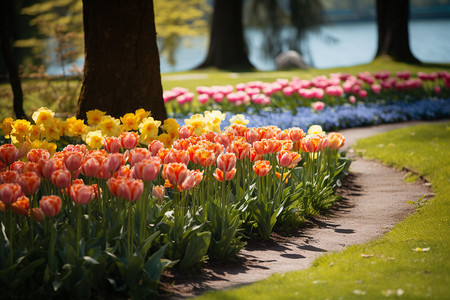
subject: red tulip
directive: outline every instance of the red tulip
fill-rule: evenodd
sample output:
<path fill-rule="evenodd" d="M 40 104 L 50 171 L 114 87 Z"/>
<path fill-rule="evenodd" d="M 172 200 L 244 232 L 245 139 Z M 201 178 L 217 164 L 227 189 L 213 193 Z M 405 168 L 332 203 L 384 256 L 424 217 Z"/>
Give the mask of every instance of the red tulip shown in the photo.
<path fill-rule="evenodd" d="M 12 164 L 15 160 L 16 161 L 18 152 L 17 148 L 14 145 L 10 144 L 7 144 L 0 146 L 0 161 L 4 164 L 8 166 Z"/>
<path fill-rule="evenodd" d="M 15 183 L 19 174 L 17 171 L 3 171 L 5 172 L 0 172 L 0 184 L 3 183 Z"/>

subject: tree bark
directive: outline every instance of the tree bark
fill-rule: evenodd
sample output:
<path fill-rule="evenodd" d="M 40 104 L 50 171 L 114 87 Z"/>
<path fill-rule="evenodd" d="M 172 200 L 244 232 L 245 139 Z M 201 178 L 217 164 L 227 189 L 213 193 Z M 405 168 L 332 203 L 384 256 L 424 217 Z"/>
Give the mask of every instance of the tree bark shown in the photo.
<path fill-rule="evenodd" d="M 11 30 L 10 25 L 10 19 L 7 13 L 10 11 L 7 0 L 2 0 L 0 6 L 1 16 L 1 20 L 0 39 L 2 55 L 9 75 L 9 79 L 13 94 L 13 105 L 14 113 L 17 119 L 28 119 L 23 109 L 23 94 L 20 77 L 18 71 L 18 67 L 15 60 L 12 43 L 12 38 L 10 34 Z"/>
<path fill-rule="evenodd" d="M 243 0 L 215 0 L 214 3 L 212 23 L 210 38 L 209 48 L 207 56 L 204 62 L 197 68 L 216 67 L 220 69 L 247 70 L 254 68 L 248 58 L 248 51 L 244 36 L 242 18 L 243 4 Z"/>
<path fill-rule="evenodd" d="M 80 96 L 78 101 L 77 118 L 86 119 L 86 112 L 95 109 L 101 110 L 112 116 L 117 118 L 141 108 L 151 111 L 151 116 L 158 120 L 165 120 L 167 116 L 163 100 L 161 80 L 159 55 L 156 40 L 156 33 L 154 17 L 153 1 L 145 0 L 133 0 L 129 1 L 117 0 L 83 0 L 83 17 L 85 37 L 85 59 L 83 80 Z"/>
<path fill-rule="evenodd" d="M 416 63 L 420 62 L 415 58 L 410 49 L 409 40 L 408 24 L 409 18 L 409 0 L 377 0 L 376 3 L 377 18 L 378 38 L 378 46 L 376 54 L 376 57 L 383 56 L 391 56 L 394 60 Z"/>

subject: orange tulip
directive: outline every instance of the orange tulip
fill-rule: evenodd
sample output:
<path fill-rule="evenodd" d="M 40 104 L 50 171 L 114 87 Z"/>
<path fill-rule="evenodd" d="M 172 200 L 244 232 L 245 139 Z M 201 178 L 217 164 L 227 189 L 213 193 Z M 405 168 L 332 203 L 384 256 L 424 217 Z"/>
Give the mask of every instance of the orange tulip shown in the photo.
<path fill-rule="evenodd" d="M 236 163 L 236 155 L 233 153 L 223 153 L 219 155 L 217 159 L 217 166 L 221 171 L 225 172 L 229 172 L 235 167 Z"/>
<path fill-rule="evenodd" d="M 20 196 L 15 202 L 11 204 L 11 206 L 14 212 L 15 212 L 18 214 L 26 216 L 28 214 L 29 204 L 29 199 L 25 196 Z"/>
<path fill-rule="evenodd" d="M 180 139 L 175 141 L 174 141 L 172 145 L 172 148 L 178 150 L 188 150 L 191 145 L 192 147 L 192 144 L 190 140 L 188 139 Z"/>
<path fill-rule="evenodd" d="M 121 145 L 121 139 L 116 137 L 105 137 L 103 141 L 104 149 L 109 153 L 118 153 L 120 149 Z"/>
<path fill-rule="evenodd" d="M 189 163 L 190 157 L 188 151 L 184 150 L 182 150 L 170 149 L 166 156 L 165 154 L 164 160 L 164 164 L 175 163 L 182 163 L 186 165 Z"/>
<path fill-rule="evenodd" d="M 28 216 L 35 221 L 42 223 L 44 219 L 44 214 L 41 208 L 30 208 L 28 212 Z"/>
<path fill-rule="evenodd" d="M 213 150 L 201 149 L 195 151 L 192 157 L 192 162 L 200 165 L 203 167 L 207 167 L 211 166 L 215 164 L 215 155 Z M 194 147 L 191 148 L 195 149 Z"/>
<path fill-rule="evenodd" d="M 325 147 L 328 145 L 328 140 L 326 136 L 320 135 L 310 135 L 312 136 L 307 136 L 302 139 L 301 142 L 301 147 L 303 151 L 311 153 L 314 152 L 320 151 Z"/>
<path fill-rule="evenodd" d="M 64 151 L 64 161 L 66 168 L 70 171 L 78 171 L 81 166 L 82 160 L 84 156 L 84 154 L 82 152 Z"/>
<path fill-rule="evenodd" d="M 284 167 L 288 167 L 290 168 L 295 166 L 301 159 L 301 155 L 298 153 L 290 151 L 283 150 L 279 152 L 278 151 L 277 160 L 279 165 Z"/>
<path fill-rule="evenodd" d="M 157 156 L 159 151 L 160 150 L 164 148 L 164 145 L 161 141 L 157 140 L 153 140 L 148 146 L 148 150 L 150 151 L 152 156 Z"/>
<path fill-rule="evenodd" d="M 52 183 L 59 189 L 63 189 L 67 187 L 70 184 L 71 180 L 71 174 L 69 171 L 65 170 L 57 170 L 53 172 L 51 176 Z"/>
<path fill-rule="evenodd" d="M 153 196 L 159 200 L 159 202 L 160 204 L 163 199 L 165 194 L 165 190 L 164 186 L 158 185 L 157 186 L 153 186 L 152 192 Z"/>
<path fill-rule="evenodd" d="M 27 154 L 27 158 L 29 162 L 38 163 L 42 159 L 46 160 L 50 159 L 50 155 L 48 151 L 44 149 L 31 149 Z"/>
<path fill-rule="evenodd" d="M 182 163 L 170 163 L 166 165 L 164 165 L 164 166 L 162 174 L 163 178 L 168 180 L 172 185 L 176 186 L 180 186 L 186 179 L 188 175 L 188 170 L 186 165 Z"/>
<path fill-rule="evenodd" d="M 35 193 L 38 189 L 40 185 L 40 177 L 34 172 L 26 172 L 24 173 L 19 175 L 17 179 L 17 183 L 21 186 L 22 192 L 26 195 L 31 195 Z"/>
<path fill-rule="evenodd" d="M 120 134 L 119 139 L 120 137 L 121 146 L 125 149 L 131 149 L 136 147 L 138 143 L 139 138 L 139 134 L 136 132 L 124 132 Z"/>
<path fill-rule="evenodd" d="M 271 169 L 271 166 L 269 161 L 265 160 L 259 160 L 254 163 L 253 168 L 254 172 L 259 176 L 262 177 L 268 174 Z"/>
<path fill-rule="evenodd" d="M 135 148 L 125 152 L 127 153 L 124 154 L 124 155 L 131 166 L 133 166 L 138 162 L 151 157 L 153 155 L 152 154 L 148 149 L 142 148 Z"/>
<path fill-rule="evenodd" d="M 227 149 L 227 152 L 231 153 L 235 153 L 236 159 L 241 160 L 249 156 L 251 145 L 245 141 L 239 140 L 233 140 L 235 141 L 231 142 Z"/>
<path fill-rule="evenodd" d="M 295 142 L 299 142 L 305 135 L 304 131 L 300 128 L 298 127 L 294 127 L 289 129 L 289 136 L 291 140 L 295 143 Z"/>
<path fill-rule="evenodd" d="M 224 179 L 224 172 L 218 168 L 217 168 L 213 174 L 214 178 L 220 182 L 222 182 Z M 225 180 L 229 180 L 233 179 L 236 173 L 236 169 L 234 168 L 227 172 L 225 172 Z"/>
<path fill-rule="evenodd" d="M 145 181 L 151 181 L 155 179 L 158 175 L 161 168 L 161 160 L 156 156 L 148 159 L 146 159 L 134 165 L 134 171 L 133 176 L 137 179 L 141 179 Z"/>
<path fill-rule="evenodd" d="M 345 138 L 342 134 L 334 132 L 332 132 L 328 134 L 328 146 L 330 150 L 335 150 L 341 148 L 345 143 Z"/>
<path fill-rule="evenodd" d="M 43 213 L 48 217 L 53 217 L 59 213 L 61 209 L 62 205 L 62 201 L 61 200 L 58 196 L 52 195 L 50 196 L 43 196 L 39 203 L 39 205 Z"/>
<path fill-rule="evenodd" d="M 94 200 L 95 194 L 94 187 L 83 184 L 75 184 L 70 187 L 70 196 L 71 200 L 75 202 L 76 204 L 83 205 L 88 204 L 93 198 Z"/>
<path fill-rule="evenodd" d="M 259 134 L 257 130 L 253 128 L 250 128 L 245 134 L 246 141 L 251 144 L 259 140 Z"/>

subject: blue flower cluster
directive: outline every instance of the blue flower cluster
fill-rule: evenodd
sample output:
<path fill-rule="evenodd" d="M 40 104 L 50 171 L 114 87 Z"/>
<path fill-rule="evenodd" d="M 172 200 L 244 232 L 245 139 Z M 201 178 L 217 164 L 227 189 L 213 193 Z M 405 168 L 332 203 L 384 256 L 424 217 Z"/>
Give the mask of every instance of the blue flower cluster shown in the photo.
<path fill-rule="evenodd" d="M 258 127 L 270 125 L 275 125 L 283 129 L 294 127 L 299 127 L 306 131 L 312 125 L 321 125 L 325 131 L 332 131 L 347 128 L 358 127 L 388 123 L 400 122 L 410 120 L 426 120 L 450 118 L 450 99 L 428 99 L 413 102 L 403 101 L 396 101 L 391 103 L 383 104 L 368 103 L 366 104 L 332 106 L 328 106 L 319 112 L 315 112 L 312 108 L 304 107 L 298 107 L 295 115 L 290 111 L 275 112 L 262 110 L 257 113 L 249 113 L 243 115 L 250 121 L 247 127 Z M 232 113 L 227 113 L 226 120 L 222 122 L 223 126 L 228 126 L 229 120 L 233 115 Z M 179 124 L 184 124 L 184 119 L 190 116 L 176 119 Z"/>

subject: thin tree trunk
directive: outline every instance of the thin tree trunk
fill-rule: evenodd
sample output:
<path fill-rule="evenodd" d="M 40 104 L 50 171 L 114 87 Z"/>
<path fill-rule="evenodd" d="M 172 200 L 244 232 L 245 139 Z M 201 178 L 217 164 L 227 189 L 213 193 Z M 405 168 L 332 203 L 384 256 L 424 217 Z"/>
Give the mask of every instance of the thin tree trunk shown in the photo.
<path fill-rule="evenodd" d="M 378 49 L 377 47 L 376 57 L 383 56 L 390 56 L 396 60 L 415 63 L 419 62 L 410 51 L 408 26 L 409 16 L 409 0 L 376 0 L 378 38 Z"/>
<path fill-rule="evenodd" d="M 77 117 L 85 119 L 87 111 L 94 109 L 105 111 L 110 115 L 117 118 L 141 108 L 151 111 L 153 117 L 158 120 L 165 120 L 167 116 L 163 100 L 161 80 L 159 55 L 156 40 L 156 32 L 154 18 L 153 1 L 143 0 L 124 1 L 120 0 L 83 0 L 83 15 L 85 38 L 85 58 L 83 82 L 78 102 Z"/>
<path fill-rule="evenodd" d="M 20 77 L 18 71 L 17 65 L 15 61 L 12 43 L 12 38 L 10 34 L 11 31 L 10 26 L 10 19 L 8 15 L 9 9 L 7 0 L 1 0 L 0 8 L 1 14 L 1 21 L 0 38 L 2 55 L 9 74 L 9 79 L 11 86 L 13 94 L 13 103 L 14 113 L 17 119 L 28 119 L 23 109 L 23 95 Z"/>
<path fill-rule="evenodd" d="M 215 0 L 214 4 L 212 24 L 208 54 L 204 62 L 197 68 L 204 68 L 212 66 L 221 69 L 254 69 L 248 58 L 248 51 L 244 36 L 242 20 L 243 0 Z"/>

